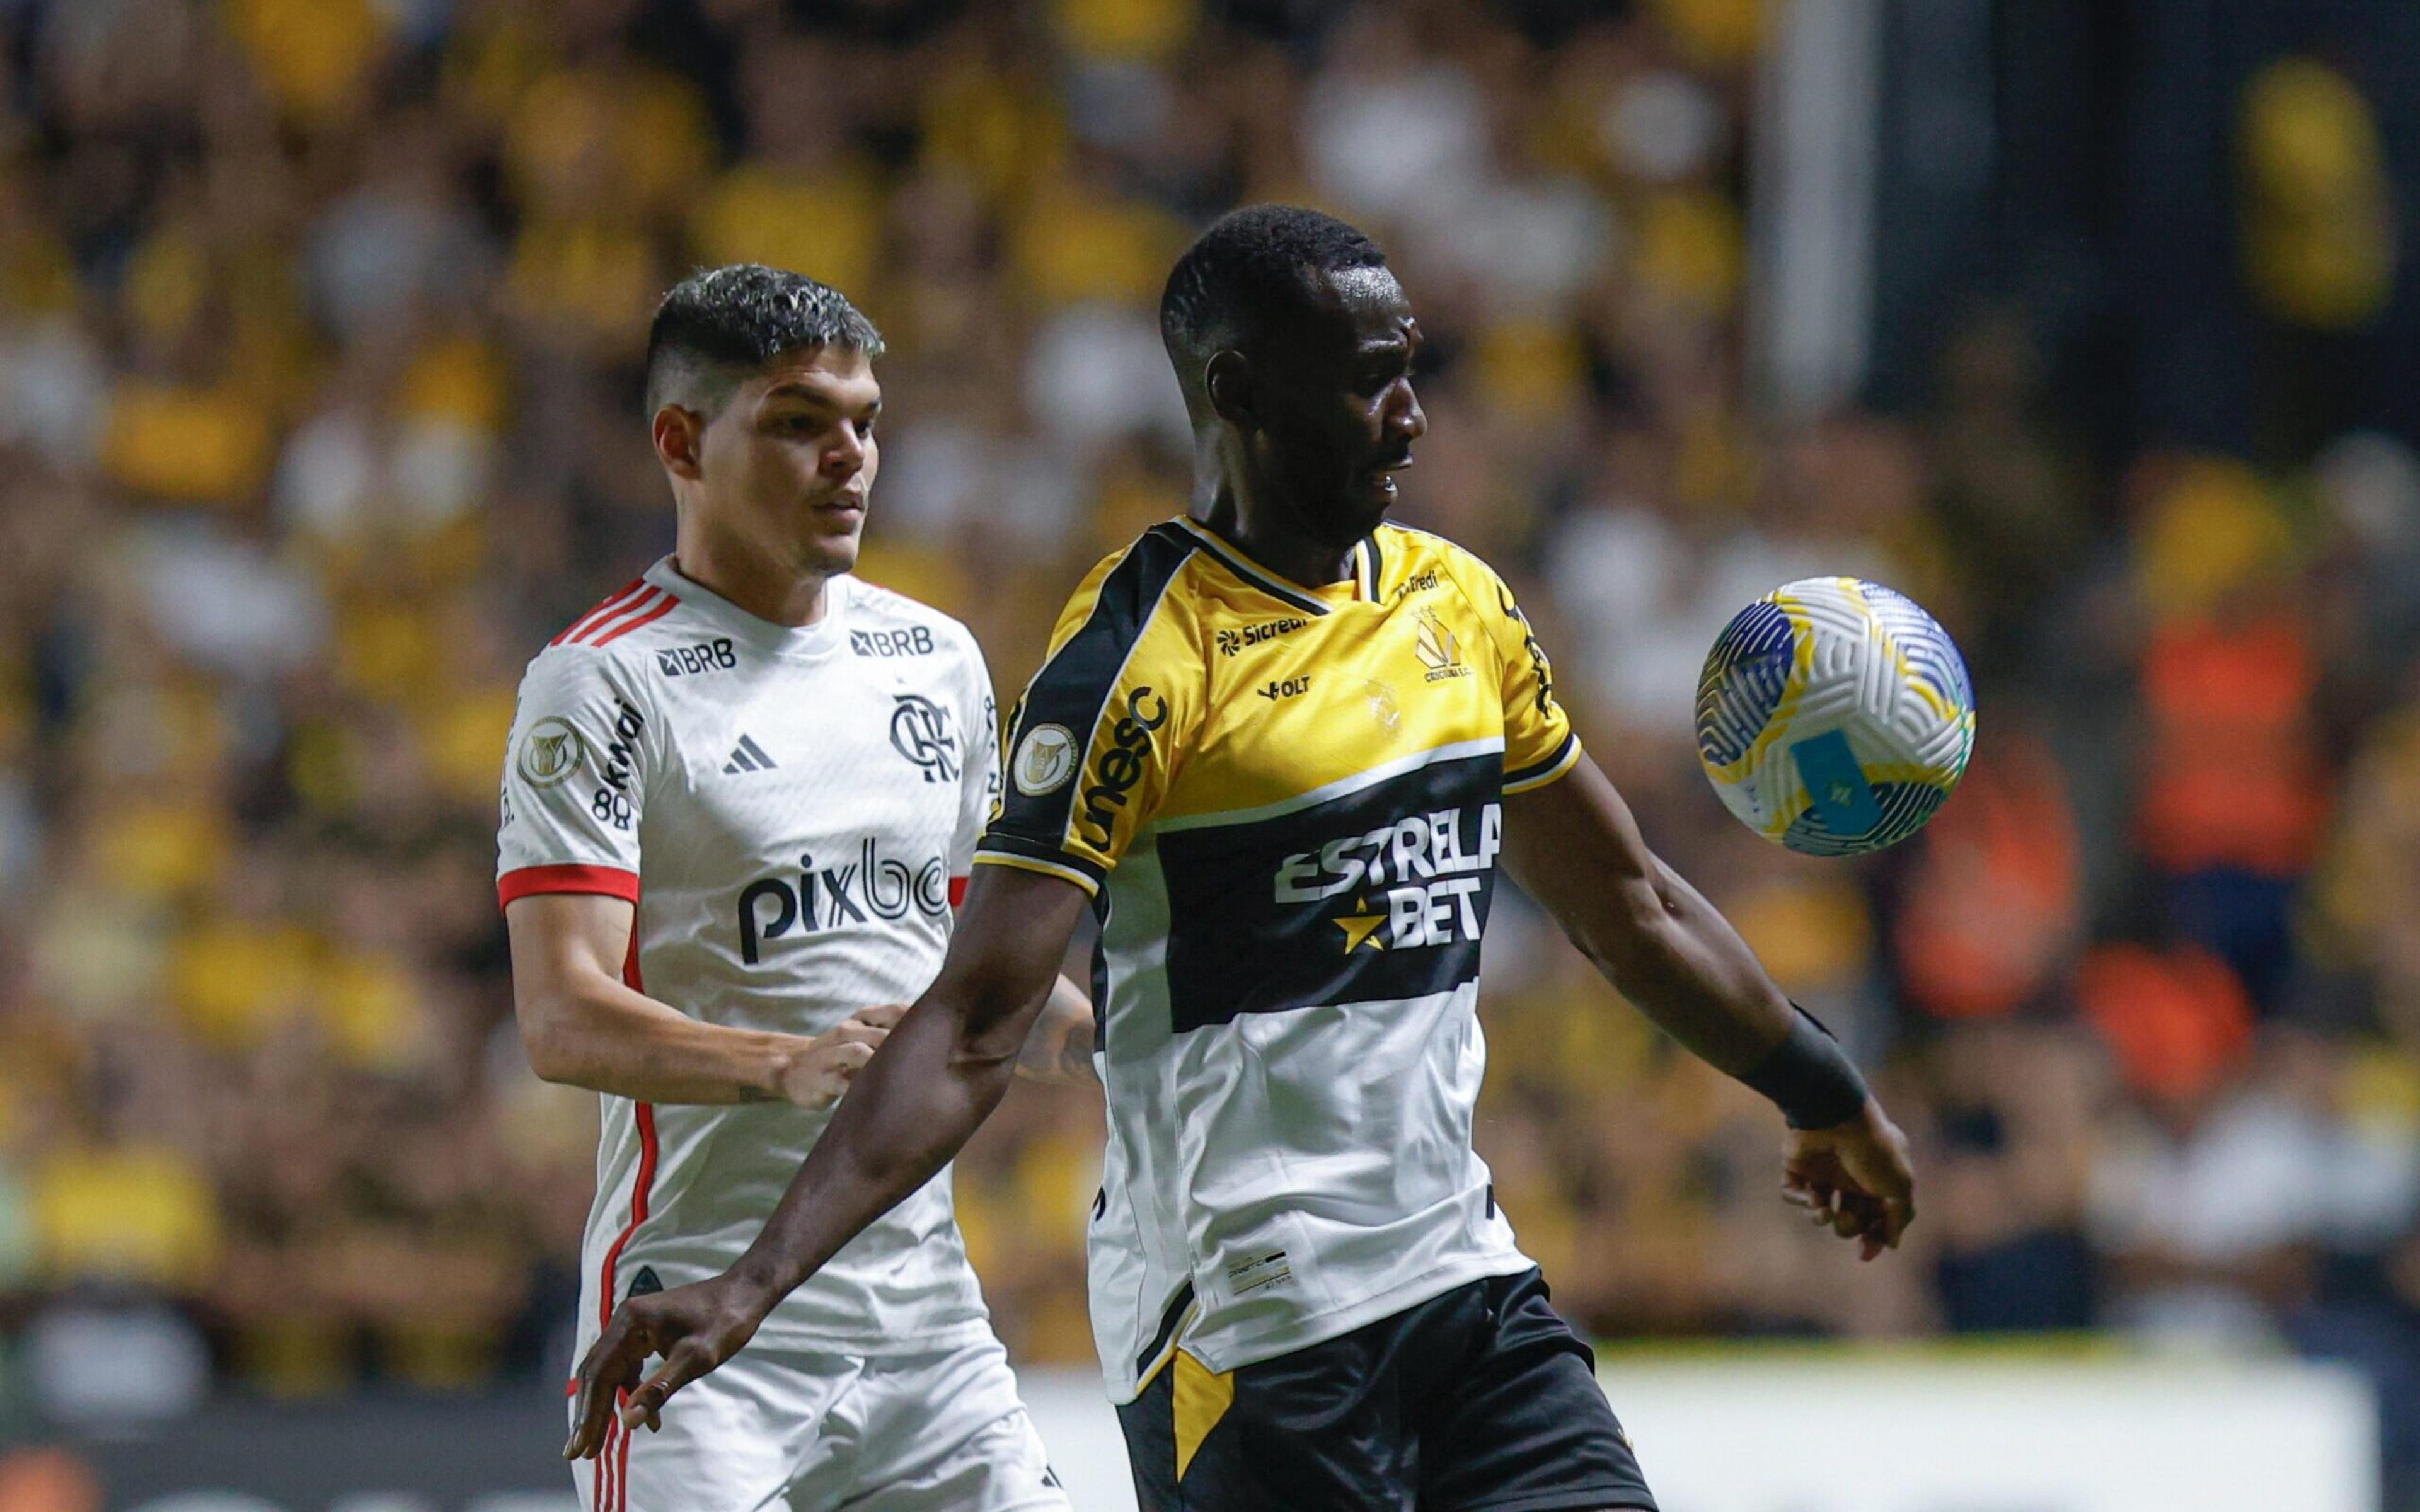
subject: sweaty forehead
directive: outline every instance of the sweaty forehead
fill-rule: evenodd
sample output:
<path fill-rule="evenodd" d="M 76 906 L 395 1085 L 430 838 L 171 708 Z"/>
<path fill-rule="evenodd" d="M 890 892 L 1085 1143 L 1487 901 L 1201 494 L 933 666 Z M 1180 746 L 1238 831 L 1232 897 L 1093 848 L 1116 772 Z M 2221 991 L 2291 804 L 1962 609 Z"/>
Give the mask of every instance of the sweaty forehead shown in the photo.
<path fill-rule="evenodd" d="M 1396 337 L 1413 317 L 1409 301 L 1392 271 L 1382 266 L 1314 272 L 1306 279 L 1301 303 L 1286 316 L 1275 321 L 1265 334 L 1296 352 L 1311 347 L 1346 352 L 1370 343 Z"/>
<path fill-rule="evenodd" d="M 1339 309 L 1358 332 L 1392 332 L 1412 316 L 1409 301 L 1393 272 L 1383 265 L 1323 273 L 1314 283 L 1316 297 Z"/>

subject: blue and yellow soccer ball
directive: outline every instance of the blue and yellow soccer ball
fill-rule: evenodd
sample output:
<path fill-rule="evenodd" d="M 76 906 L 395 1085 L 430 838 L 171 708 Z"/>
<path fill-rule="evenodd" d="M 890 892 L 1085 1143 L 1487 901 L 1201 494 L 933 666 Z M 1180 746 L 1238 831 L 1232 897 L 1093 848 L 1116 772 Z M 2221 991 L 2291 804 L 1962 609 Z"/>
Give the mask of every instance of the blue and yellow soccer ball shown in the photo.
<path fill-rule="evenodd" d="M 1704 665 L 1696 700 L 1696 725 L 1701 763 L 1726 808 L 1756 832 L 1802 854 L 1837 856 L 1877 851 L 1912 836 L 1935 813 L 1962 778 L 1972 751 L 1976 724 L 1971 681 L 1959 650 L 1938 623 L 1909 598 L 1882 585 L 1849 578 L 1814 578 L 1788 583 L 1745 608 L 1719 635 Z"/>

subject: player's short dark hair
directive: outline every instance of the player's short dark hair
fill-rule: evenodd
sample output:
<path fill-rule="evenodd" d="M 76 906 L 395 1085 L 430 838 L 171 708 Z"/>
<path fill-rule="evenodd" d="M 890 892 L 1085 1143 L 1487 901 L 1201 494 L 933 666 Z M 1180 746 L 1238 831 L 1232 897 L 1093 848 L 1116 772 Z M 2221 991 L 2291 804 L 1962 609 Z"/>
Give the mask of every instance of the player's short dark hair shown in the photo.
<path fill-rule="evenodd" d="M 858 351 L 872 359 L 882 355 L 885 346 L 876 326 L 840 291 L 800 273 L 744 262 L 696 271 L 674 285 L 662 298 L 651 323 L 646 360 L 645 405 L 650 417 L 669 402 L 712 414 L 737 386 L 785 352 L 822 346 Z"/>
<path fill-rule="evenodd" d="M 1299 308 L 1309 297 L 1311 280 L 1315 274 L 1386 266 L 1385 255 L 1366 234 L 1345 222 L 1315 210 L 1288 205 L 1255 205 L 1231 211 L 1211 224 L 1180 257 L 1165 286 L 1159 310 L 1163 341 L 1183 384 L 1190 393 L 1209 354 L 1233 344 L 1249 321 Z"/>

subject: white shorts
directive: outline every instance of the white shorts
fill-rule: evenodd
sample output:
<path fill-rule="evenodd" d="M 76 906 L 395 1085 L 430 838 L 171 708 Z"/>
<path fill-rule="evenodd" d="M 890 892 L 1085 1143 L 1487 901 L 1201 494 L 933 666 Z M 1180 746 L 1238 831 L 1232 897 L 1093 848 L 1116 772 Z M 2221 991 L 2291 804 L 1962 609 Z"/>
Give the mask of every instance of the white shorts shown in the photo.
<path fill-rule="evenodd" d="M 1069 1504 L 1019 1396 L 1001 1345 L 990 1337 L 962 1349 L 926 1355 L 862 1357 L 747 1348 L 717 1370 L 682 1389 L 663 1410 L 659 1432 L 612 1427 L 597 1459 L 575 1462 L 574 1476 L 583 1512 L 1069 1512 Z"/>

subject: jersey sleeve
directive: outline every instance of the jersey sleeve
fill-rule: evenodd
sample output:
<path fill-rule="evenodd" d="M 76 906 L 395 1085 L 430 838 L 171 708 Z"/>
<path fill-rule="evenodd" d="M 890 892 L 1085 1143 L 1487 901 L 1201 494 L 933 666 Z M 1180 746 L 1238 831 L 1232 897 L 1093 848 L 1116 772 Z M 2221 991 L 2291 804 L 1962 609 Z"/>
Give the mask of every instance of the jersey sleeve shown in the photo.
<path fill-rule="evenodd" d="M 655 737 L 648 710 L 625 684 L 611 659 L 586 648 L 566 647 L 541 655 L 523 676 L 502 784 L 498 882 L 500 904 L 535 893 L 597 893 L 637 901 L 640 883 L 639 825 Z"/>
<path fill-rule="evenodd" d="M 1544 786 L 1567 773 L 1577 762 L 1582 748 L 1566 713 L 1555 695 L 1551 664 L 1546 652 L 1506 585 L 1492 570 L 1471 559 L 1480 573 L 1476 608 L 1490 632 L 1500 664 L 1504 717 L 1504 793 L 1514 794 Z"/>
<path fill-rule="evenodd" d="M 1164 600 L 1192 548 L 1180 532 L 1154 532 L 1095 568 L 1062 612 L 1047 656 L 1012 714 L 1000 806 L 978 848 L 976 863 L 1008 865 L 1057 874 L 1094 893 L 1161 802 L 1187 742 L 1200 722 L 1202 680 L 1198 641 L 1177 627 Z"/>
<path fill-rule="evenodd" d="M 999 716 L 987 666 L 970 633 L 966 638 L 966 686 L 958 719 L 965 733 L 960 811 L 948 853 L 952 904 L 960 901 L 981 835 L 1000 799 L 1001 781 L 999 750 Z"/>

